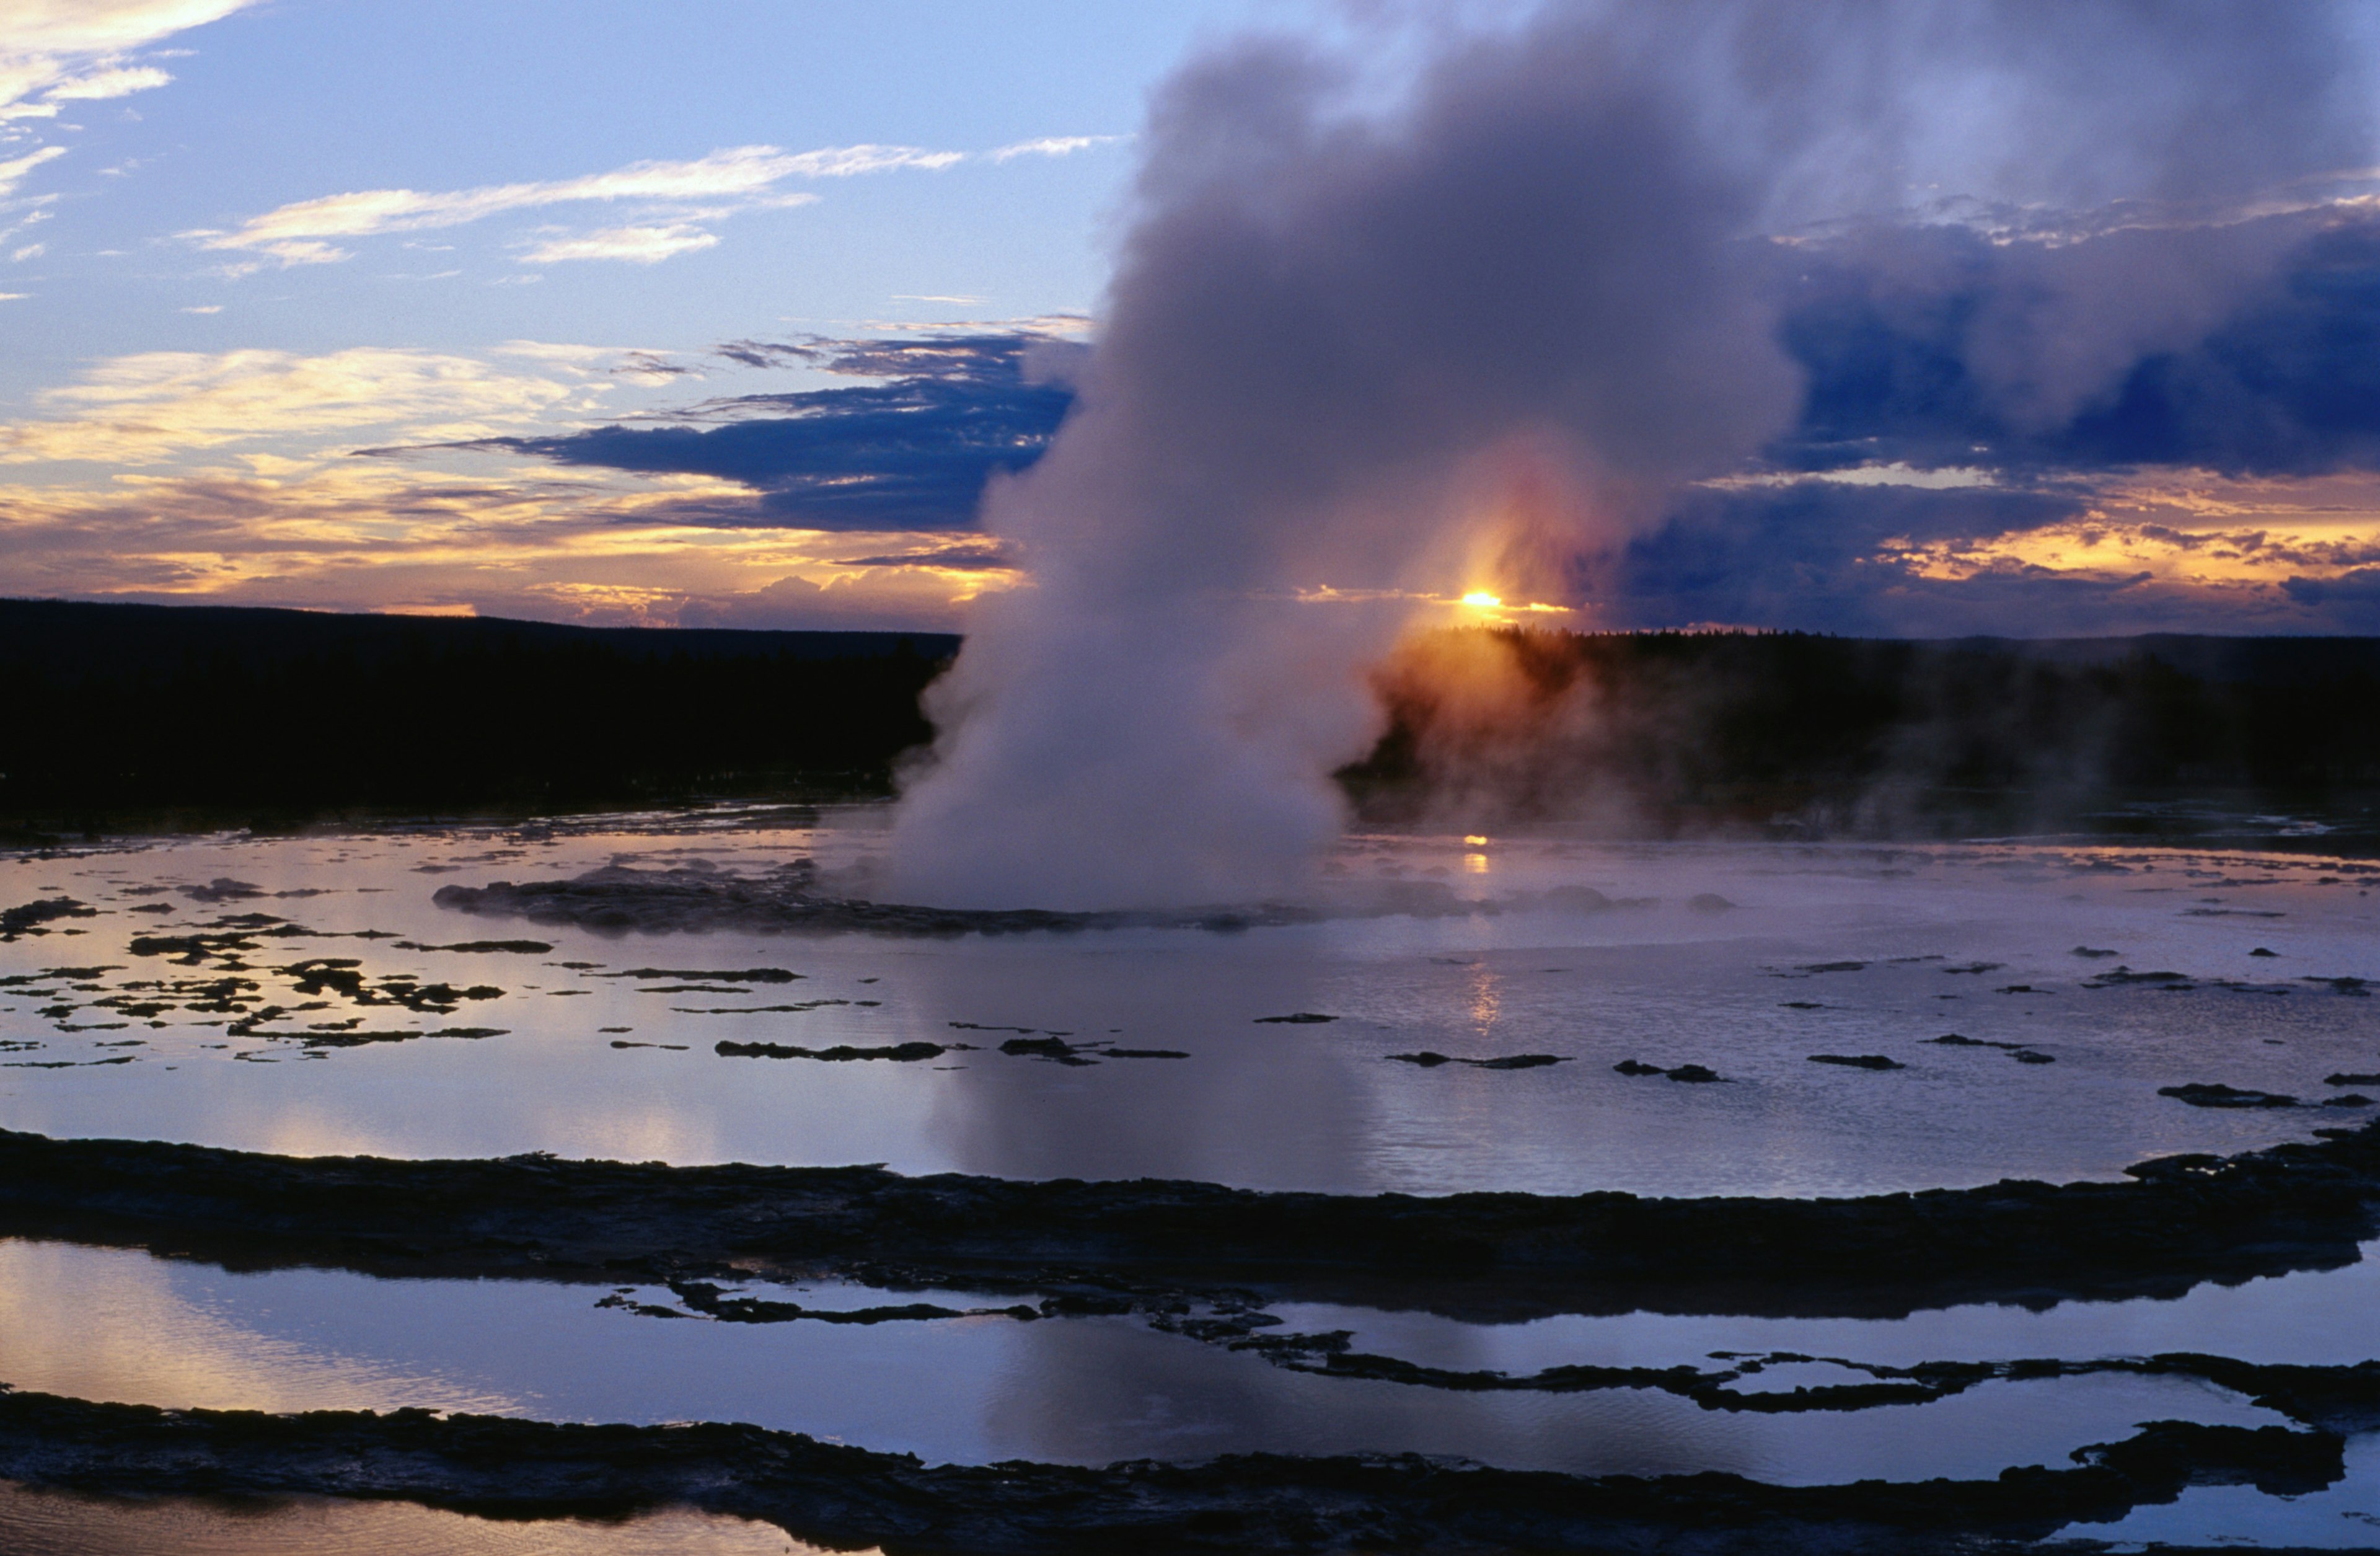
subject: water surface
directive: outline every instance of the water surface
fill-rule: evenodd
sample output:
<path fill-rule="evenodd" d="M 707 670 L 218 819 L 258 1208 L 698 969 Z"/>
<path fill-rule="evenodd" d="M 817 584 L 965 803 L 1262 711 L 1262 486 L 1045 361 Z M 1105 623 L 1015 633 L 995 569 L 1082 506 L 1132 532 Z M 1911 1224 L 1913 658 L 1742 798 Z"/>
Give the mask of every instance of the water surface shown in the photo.
<path fill-rule="evenodd" d="M 303 1269 L 247 1275 L 125 1251 L 0 1240 L 0 1285 L 9 1304 L 0 1329 L 0 1379 L 22 1388 L 123 1404 L 275 1410 L 423 1407 L 585 1421 L 735 1420 L 920 1457 L 929 1463 L 1194 1461 L 1229 1453 L 1424 1453 L 1510 1468 L 1653 1475 L 1722 1470 L 1784 1484 L 1990 1477 L 2010 1465 L 2064 1465 L 2074 1448 L 2124 1439 L 2148 1419 L 2277 1426 L 2285 1418 L 2196 1380 L 2106 1375 L 1984 1385 L 1930 1404 L 1787 1416 L 1717 1411 L 1656 1390 L 1469 1392 L 1301 1372 L 1121 1316 L 1031 1320 L 988 1317 L 856 1325 L 800 1321 L 764 1325 L 647 1318 L 597 1303 L 589 1288 L 518 1281 L 392 1281 Z M 1541 1350 L 1571 1362 L 1601 1354 L 1652 1367 L 1702 1359 L 1649 1335 L 1644 1343 Z M 813 1306 L 909 1300 L 911 1295 L 849 1288 L 798 1298 Z M 1862 1380 L 1831 1368 L 1826 1377 L 1783 1374 L 1747 1385 Z M 1492 1348 L 1497 1331 L 1462 1325 L 1472 1343 Z M 1856 1331 L 1843 1334 L 1846 1355 L 1865 1357 Z M 1353 1314 L 1368 1330 L 1386 1316 Z M 633 1295 L 667 1304 L 665 1289 Z"/>
<path fill-rule="evenodd" d="M 527 1151 L 682 1162 L 858 1163 L 1027 1178 L 1173 1176 L 1281 1189 L 1811 1195 L 2111 1175 L 2148 1155 L 2248 1149 L 2370 1115 L 2365 1110 L 2206 1111 L 2157 1095 L 2160 1087 L 2202 1080 L 2322 1100 L 2352 1092 L 2326 1076 L 2380 1073 L 2380 1008 L 2353 979 L 2380 979 L 2380 926 L 2368 866 L 2317 857 L 2009 844 L 1915 848 L 1354 837 L 1329 880 L 1345 901 L 1396 880 L 1500 910 L 1353 918 L 1234 933 L 1145 930 L 929 940 L 612 933 L 455 914 L 431 902 L 440 883 L 565 878 L 608 862 L 756 872 L 804 857 L 859 876 L 880 843 L 880 813 L 860 807 L 795 830 L 627 819 L 585 827 L 195 841 L 0 860 L 0 905 L 72 896 L 94 916 L 55 919 L 0 948 L 1 1125 L 62 1136 L 153 1137 L 284 1152 L 480 1157 Z M 720 1039 L 821 1050 L 932 1042 L 951 1051 L 918 1063 L 721 1057 Z M 1069 1064 L 998 1051 L 1003 1040 L 1056 1032 L 1069 1042 L 1188 1054 Z M 1561 1061 L 1528 1070 L 1404 1063 L 1413 1053 Z M 1615 1074 L 1624 1061 L 1712 1069 L 1724 1085 Z M 351 958 L 366 1001 L 305 978 L 324 958 Z M 1557 887 L 1590 887 L 1620 905 L 1590 912 L 1530 903 Z M 1812 1063 L 1815 1053 L 1887 1057 L 1905 1067 L 1880 1072 Z M 776 983 L 680 976 L 770 968 L 801 976 Z M 517 939 L 548 951 L 407 949 Z M 444 984 L 453 998 L 413 1009 L 390 998 Z M 176 954 L 155 945 L 196 934 L 218 948 Z M 218 949 L 245 922 L 251 949 Z"/>

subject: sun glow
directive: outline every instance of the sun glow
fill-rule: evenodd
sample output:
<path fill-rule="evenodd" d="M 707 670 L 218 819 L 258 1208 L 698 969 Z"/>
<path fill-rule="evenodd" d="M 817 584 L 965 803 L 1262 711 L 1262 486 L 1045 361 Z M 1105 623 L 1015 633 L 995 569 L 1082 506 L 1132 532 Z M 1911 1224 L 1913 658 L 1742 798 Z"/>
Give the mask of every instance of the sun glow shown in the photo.
<path fill-rule="evenodd" d="M 1463 605 L 1482 609 L 1500 609 L 1504 602 L 1498 596 L 1485 591 L 1473 591 L 1463 596 L 1460 602 Z"/>

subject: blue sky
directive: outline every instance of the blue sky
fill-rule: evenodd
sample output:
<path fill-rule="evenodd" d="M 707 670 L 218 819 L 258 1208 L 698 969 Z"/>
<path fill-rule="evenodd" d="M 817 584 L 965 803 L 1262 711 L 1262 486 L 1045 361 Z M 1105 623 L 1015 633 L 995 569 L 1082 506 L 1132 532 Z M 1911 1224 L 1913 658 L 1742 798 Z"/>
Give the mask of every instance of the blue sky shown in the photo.
<path fill-rule="evenodd" d="M 535 237 L 625 225 L 631 201 L 568 201 L 347 244 L 352 261 L 225 274 L 241 251 L 212 252 L 176 233 L 231 230 L 285 205 L 352 190 L 447 191 L 584 178 L 650 162 L 696 162 L 720 151 L 762 145 L 789 155 L 867 144 L 977 154 L 1050 138 L 1129 136 L 1148 87 L 1197 33 L 1240 7 L 1017 4 L 471 4 L 270 0 L 128 53 L 170 83 L 16 123 L 19 146 L 66 149 L 26 176 L 18 194 L 55 198 L 34 230 L 47 252 L 11 268 L 11 290 L 33 294 L 9 318 L 8 391 L 18 396 L 101 355 L 252 346 L 313 352 L 362 344 L 465 350 L 512 338 L 683 346 L 799 323 L 834 332 L 881 320 L 1031 315 L 1088 307 L 1102 276 L 1099 223 L 1130 164 L 1120 138 L 1064 154 L 834 178 L 781 176 L 751 195 L 812 195 L 817 203 L 773 211 L 734 197 L 687 206 L 747 208 L 690 225 L 718 241 L 662 264 L 526 261 Z M 913 301 L 940 295 L 983 299 L 964 305 Z M 148 6 L 164 21 L 194 6 Z"/>
<path fill-rule="evenodd" d="M 1437 7 L 1218 0 L 1139 4 L 586 0 L 0 0 L 0 592 L 513 615 L 609 623 L 953 627 L 978 595 L 1019 583 L 1018 557 L 973 529 L 985 479 L 1031 463 L 1058 424 L 1097 342 L 1152 94 L 1187 58 L 1252 25 L 1358 43 L 1366 65 L 1429 36 Z M 1777 219 L 1755 235 L 1801 405 L 1789 431 L 1538 590 L 1565 625 L 1796 626 L 1875 633 L 2380 629 L 2380 154 L 2316 139 L 2348 118 L 2296 114 L 2289 89 L 2244 73 L 2199 115 L 2220 147 L 2273 140 L 2221 205 L 2060 207 L 1937 200 L 1856 230 Z"/>

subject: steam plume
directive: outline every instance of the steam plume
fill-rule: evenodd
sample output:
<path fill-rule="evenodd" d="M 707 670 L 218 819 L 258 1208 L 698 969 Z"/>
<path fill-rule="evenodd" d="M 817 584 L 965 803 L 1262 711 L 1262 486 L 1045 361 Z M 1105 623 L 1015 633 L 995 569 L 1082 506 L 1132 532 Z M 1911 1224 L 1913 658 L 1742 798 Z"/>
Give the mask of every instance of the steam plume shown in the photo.
<path fill-rule="evenodd" d="M 929 709 L 941 735 L 898 816 L 893 885 L 904 895 L 960 905 L 1084 906 L 1220 901 L 1290 889 L 1342 820 L 1329 773 L 1378 733 L 1364 672 L 1432 602 L 1475 588 L 1538 601 L 1576 599 L 1579 558 L 1652 521 L 1684 483 L 1737 469 L 1793 420 L 1801 380 L 1777 343 L 1782 234 L 1886 244 L 1896 226 L 1959 217 L 2043 244 L 2116 218 L 2199 227 L 2291 179 L 2366 161 L 2370 140 L 2347 8 L 2240 0 L 1664 0 L 1659 4 L 1552 4 L 1520 26 L 1439 39 L 1388 108 L 1378 83 L 1311 43 L 1245 39 L 1191 62 L 1155 98 L 1132 226 L 1075 410 L 1039 465 L 989 490 L 984 521 L 1032 570 L 1034 587 L 986 602 Z M 2198 243 L 2194 269 L 2132 279 L 2054 265 L 1976 349 L 2014 417 L 2053 418 L 2087 400 L 2142 352 L 2183 342 L 2271 261 L 2252 244 Z"/>

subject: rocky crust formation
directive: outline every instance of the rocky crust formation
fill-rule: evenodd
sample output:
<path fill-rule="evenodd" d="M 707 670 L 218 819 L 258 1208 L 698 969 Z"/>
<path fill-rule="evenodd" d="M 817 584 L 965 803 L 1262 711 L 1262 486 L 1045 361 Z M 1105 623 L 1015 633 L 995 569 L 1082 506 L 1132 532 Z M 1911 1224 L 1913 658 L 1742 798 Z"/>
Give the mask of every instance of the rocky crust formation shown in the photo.
<path fill-rule="evenodd" d="M 1654 899 L 1611 899 L 1588 888 L 1573 886 L 1492 898 L 1463 898 L 1443 881 L 1386 881 L 1346 888 L 1327 907 L 1307 904 L 1225 905 L 1172 911 L 1062 911 L 1034 909 L 960 909 L 881 902 L 832 890 L 809 859 L 798 859 L 764 873 L 742 876 L 700 862 L 659 869 L 611 865 L 565 880 L 443 886 L 432 895 L 436 905 L 460 913 L 617 932 L 738 931 L 802 934 L 865 933 L 891 937 L 928 937 L 1143 928 L 1190 929 L 1221 932 L 1315 922 L 1332 918 L 1450 918 L 1536 909 L 1580 914 L 1653 907 Z"/>
<path fill-rule="evenodd" d="M 2010 1469 L 1994 1480 L 1776 1488 L 1730 1475 L 1585 1477 L 1484 1468 L 1412 1457 L 1228 1456 L 1191 1466 L 1135 1461 L 1095 1468 L 1023 1463 L 949 1467 L 744 1425 L 591 1426 L 426 1412 L 182 1412 L 14 1392 L 0 1395 L 0 1476 L 97 1493 L 261 1496 L 319 1494 L 397 1499 L 490 1516 L 616 1516 L 669 1504 L 772 1522 L 798 1538 L 837 1549 L 879 1545 L 891 1556 L 1002 1556 L 1005 1553 L 1427 1551 L 1720 1552 L 1942 1553 L 2020 1550 L 2074 1521 L 2107 1521 L 2197 1485 L 2250 1484 L 2281 1496 L 2320 1489 L 2343 1475 L 2343 1441 L 2330 1431 L 2148 1422 L 2130 1440 L 2078 1451 L 2073 1467 Z"/>
<path fill-rule="evenodd" d="M 1228 930 L 1318 919 L 1316 910 L 1282 906 L 1199 910 L 1179 913 L 953 909 L 878 902 L 820 892 L 811 862 L 804 859 L 764 874 L 745 876 L 693 866 L 653 870 L 610 865 L 567 880 L 443 886 L 432 895 L 437 906 L 468 914 L 616 931 L 738 930 L 823 934 L 856 932 L 896 937 L 938 937 L 1156 926 Z"/>
<path fill-rule="evenodd" d="M 1985 1187 L 1840 1199 L 1647 1198 L 1613 1191 L 1562 1197 L 1478 1192 L 1435 1197 L 1257 1192 L 1184 1181 L 1026 1182 L 953 1174 L 909 1178 L 876 1168 L 686 1167 L 522 1157 L 485 1161 L 286 1157 L 155 1142 L 64 1140 L 0 1130 L 0 1232 L 125 1244 L 242 1265 L 322 1263 L 379 1274 L 456 1274 L 605 1281 L 776 1270 L 814 1275 L 894 1264 L 978 1290 L 1084 1270 L 1196 1288 L 1228 1285 L 1431 1309 L 1468 1318 L 1633 1309 L 1884 1316 L 1952 1302 L 2053 1300 L 2179 1292 L 2198 1282 L 2348 1265 L 2374 1232 L 2380 1190 L 2380 1123 L 2235 1157 L 2174 1156 L 2135 1165 L 2125 1183 L 2004 1182 Z"/>

